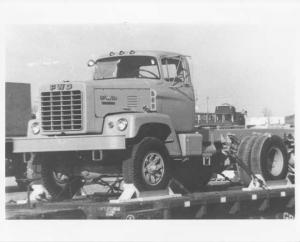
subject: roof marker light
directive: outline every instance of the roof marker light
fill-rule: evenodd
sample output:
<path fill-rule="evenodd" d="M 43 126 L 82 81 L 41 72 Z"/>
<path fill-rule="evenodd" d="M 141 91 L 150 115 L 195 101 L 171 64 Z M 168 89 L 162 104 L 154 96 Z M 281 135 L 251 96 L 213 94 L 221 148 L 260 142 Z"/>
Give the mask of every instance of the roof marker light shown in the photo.
<path fill-rule="evenodd" d="M 125 52 L 121 50 L 119 53 L 119 55 L 124 55 L 125 53 Z"/>
<path fill-rule="evenodd" d="M 115 53 L 111 51 L 109 54 L 109 56 L 114 56 L 115 54 Z"/>
<path fill-rule="evenodd" d="M 131 54 L 135 54 L 135 52 L 136 51 L 132 50 L 128 53 Z"/>

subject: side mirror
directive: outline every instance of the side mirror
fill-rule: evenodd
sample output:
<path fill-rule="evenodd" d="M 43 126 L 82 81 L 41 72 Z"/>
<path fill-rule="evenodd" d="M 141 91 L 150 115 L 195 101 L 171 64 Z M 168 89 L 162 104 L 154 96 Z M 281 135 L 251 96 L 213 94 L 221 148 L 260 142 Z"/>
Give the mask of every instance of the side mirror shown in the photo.
<path fill-rule="evenodd" d="M 90 59 L 87 63 L 87 66 L 90 67 L 94 66 L 96 63 L 95 61 L 91 59 L 91 61 Z"/>

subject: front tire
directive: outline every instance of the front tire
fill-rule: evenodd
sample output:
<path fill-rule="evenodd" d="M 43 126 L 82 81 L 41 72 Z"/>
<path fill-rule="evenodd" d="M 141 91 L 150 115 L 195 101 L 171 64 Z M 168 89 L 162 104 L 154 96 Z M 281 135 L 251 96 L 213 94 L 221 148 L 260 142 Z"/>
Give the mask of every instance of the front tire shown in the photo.
<path fill-rule="evenodd" d="M 51 196 L 53 200 L 58 200 L 71 199 L 75 194 L 83 185 L 81 177 L 76 176 L 72 176 L 71 172 L 64 168 L 70 168 L 71 164 L 64 164 L 64 161 L 57 160 L 58 157 L 51 155 L 46 159 L 41 162 L 41 175 L 43 184 Z"/>
<path fill-rule="evenodd" d="M 146 191 L 164 189 L 166 188 L 170 179 L 170 172 L 169 157 L 168 152 L 165 146 L 162 141 L 157 138 L 151 137 L 146 137 L 137 144 L 133 145 L 131 155 L 127 160 L 123 161 L 123 174 L 125 183 L 133 183 L 139 191 Z"/>

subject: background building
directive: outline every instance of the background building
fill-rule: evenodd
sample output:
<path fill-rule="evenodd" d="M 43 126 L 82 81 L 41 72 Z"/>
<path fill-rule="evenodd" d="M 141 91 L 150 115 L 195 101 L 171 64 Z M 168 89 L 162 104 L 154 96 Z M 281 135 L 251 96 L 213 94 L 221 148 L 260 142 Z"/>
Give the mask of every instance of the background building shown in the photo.
<path fill-rule="evenodd" d="M 261 127 L 277 126 L 281 126 L 285 125 L 285 119 L 284 117 L 276 116 L 272 116 L 268 117 L 247 117 L 246 120 L 246 127 L 250 128 L 252 127 L 263 126 Z"/>
<path fill-rule="evenodd" d="M 214 113 L 206 113 L 200 112 L 196 113 L 195 122 L 196 120 L 196 126 L 199 127 L 221 127 L 240 126 L 244 126 L 245 124 L 245 118 L 246 112 L 244 113 L 240 112 L 236 112 L 236 108 L 233 106 L 227 103 L 226 103 L 219 106 L 216 106 L 215 111 Z"/>
<path fill-rule="evenodd" d="M 295 115 L 294 114 L 292 115 L 286 116 L 285 119 L 285 124 L 287 124 L 291 126 L 292 127 L 296 126 L 295 125 Z"/>

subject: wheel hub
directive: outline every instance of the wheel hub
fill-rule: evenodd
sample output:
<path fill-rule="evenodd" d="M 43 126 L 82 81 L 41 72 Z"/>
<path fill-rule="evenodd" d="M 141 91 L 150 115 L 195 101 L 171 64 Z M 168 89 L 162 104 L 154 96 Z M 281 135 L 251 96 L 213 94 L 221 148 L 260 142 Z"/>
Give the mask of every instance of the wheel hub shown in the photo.
<path fill-rule="evenodd" d="M 274 176 L 278 176 L 281 172 L 283 168 L 284 164 L 284 158 L 282 153 L 281 150 L 275 147 L 272 147 L 269 152 L 268 155 L 268 171 Z"/>
<path fill-rule="evenodd" d="M 157 184 L 161 181 L 163 177 L 165 172 L 164 165 L 164 161 L 162 157 L 159 153 L 155 152 L 151 152 L 146 155 L 143 161 L 142 167 L 142 171 L 143 177 L 146 183 L 152 186 L 158 185 Z"/>

